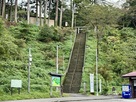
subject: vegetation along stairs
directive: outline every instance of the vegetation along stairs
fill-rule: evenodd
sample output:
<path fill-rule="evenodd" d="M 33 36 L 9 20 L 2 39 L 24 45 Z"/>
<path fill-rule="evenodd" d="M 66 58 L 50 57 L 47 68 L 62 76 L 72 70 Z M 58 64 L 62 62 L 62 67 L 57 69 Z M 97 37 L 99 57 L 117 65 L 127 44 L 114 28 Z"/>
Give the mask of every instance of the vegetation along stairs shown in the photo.
<path fill-rule="evenodd" d="M 84 32 L 76 34 L 76 36 L 73 48 L 70 59 L 67 73 L 66 74 L 63 84 L 63 92 L 68 93 L 78 93 L 80 89 L 81 81 L 82 77 L 82 73 L 84 64 L 84 59 L 85 49 L 86 37 L 86 33 L 82 33 Z"/>

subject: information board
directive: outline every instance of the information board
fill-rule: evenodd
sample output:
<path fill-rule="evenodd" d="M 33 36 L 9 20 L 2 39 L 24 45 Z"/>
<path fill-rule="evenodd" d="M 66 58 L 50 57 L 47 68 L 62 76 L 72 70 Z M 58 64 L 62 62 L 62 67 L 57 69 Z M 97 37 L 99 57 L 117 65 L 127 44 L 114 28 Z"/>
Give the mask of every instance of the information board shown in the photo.
<path fill-rule="evenodd" d="M 129 86 L 122 86 L 122 91 L 125 92 L 129 92 Z"/>
<path fill-rule="evenodd" d="M 21 88 L 22 86 L 22 80 L 11 80 L 11 87 L 17 88 Z"/>
<path fill-rule="evenodd" d="M 61 81 L 60 77 L 56 76 L 52 76 L 52 86 L 55 86 L 60 87 L 61 83 Z"/>

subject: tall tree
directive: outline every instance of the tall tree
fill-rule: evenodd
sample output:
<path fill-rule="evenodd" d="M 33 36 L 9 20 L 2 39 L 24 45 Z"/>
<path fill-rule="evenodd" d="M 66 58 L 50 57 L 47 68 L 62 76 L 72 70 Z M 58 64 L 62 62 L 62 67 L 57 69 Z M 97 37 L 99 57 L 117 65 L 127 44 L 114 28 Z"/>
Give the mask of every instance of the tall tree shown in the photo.
<path fill-rule="evenodd" d="M 12 12 L 13 4 L 13 0 L 9 0 L 10 4 L 10 14 L 9 17 L 11 23 L 12 20 Z"/>
<path fill-rule="evenodd" d="M 55 18 L 55 26 L 57 26 L 58 20 L 58 8 L 59 0 L 56 0 L 56 11 L 55 15 L 56 13 Z"/>
<path fill-rule="evenodd" d="M 38 0 L 36 0 L 36 25 L 38 25 Z"/>
<path fill-rule="evenodd" d="M 124 10 L 123 8 L 124 14 L 124 15 L 120 17 L 119 22 L 118 22 L 120 26 L 120 28 L 129 27 L 131 27 L 136 28 L 136 1 L 134 0 L 126 0 L 128 1 L 124 3 L 123 6 Z"/>
<path fill-rule="evenodd" d="M 5 15 L 5 4 L 6 0 L 3 0 L 2 9 L 2 16 L 4 19 Z"/>
<path fill-rule="evenodd" d="M 30 0 L 27 0 L 27 22 L 29 25 L 30 21 Z"/>
<path fill-rule="evenodd" d="M 64 2 L 65 1 L 61 0 L 61 3 L 60 14 L 59 26 L 61 27 L 62 25 L 62 21 L 63 9 Z"/>
<path fill-rule="evenodd" d="M 15 0 L 15 21 L 17 24 L 17 10 L 18 4 L 18 0 Z"/>
<path fill-rule="evenodd" d="M 0 15 L 2 15 L 2 0 L 0 0 Z"/>
<path fill-rule="evenodd" d="M 44 3 L 44 24 L 46 24 L 47 20 L 46 22 L 47 16 L 46 17 L 47 14 L 47 4 L 48 0 L 45 0 Z"/>
<path fill-rule="evenodd" d="M 39 15 L 40 23 L 40 27 L 42 24 L 42 19 L 41 15 L 42 11 L 42 0 L 39 0 Z"/>

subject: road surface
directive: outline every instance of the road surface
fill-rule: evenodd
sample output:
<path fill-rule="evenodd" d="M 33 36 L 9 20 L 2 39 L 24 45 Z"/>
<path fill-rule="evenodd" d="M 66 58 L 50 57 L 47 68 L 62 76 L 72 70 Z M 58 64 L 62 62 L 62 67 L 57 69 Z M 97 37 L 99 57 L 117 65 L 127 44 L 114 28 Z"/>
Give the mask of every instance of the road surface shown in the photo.
<path fill-rule="evenodd" d="M 71 96 L 69 97 L 54 98 L 50 98 L 40 99 L 36 99 L 22 100 L 8 101 L 2 101 L 5 102 L 136 102 L 136 99 L 122 99 L 121 96 Z"/>

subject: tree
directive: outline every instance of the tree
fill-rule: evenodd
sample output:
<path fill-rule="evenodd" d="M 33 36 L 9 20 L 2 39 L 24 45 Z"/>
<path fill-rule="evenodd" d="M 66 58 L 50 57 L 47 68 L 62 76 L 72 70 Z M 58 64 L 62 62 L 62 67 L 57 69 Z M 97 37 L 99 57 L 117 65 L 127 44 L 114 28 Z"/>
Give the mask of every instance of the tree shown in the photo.
<path fill-rule="evenodd" d="M 44 3 L 44 24 L 46 24 L 47 20 L 46 22 L 47 16 L 46 17 L 47 14 L 47 0 L 45 0 Z"/>
<path fill-rule="evenodd" d="M 27 0 L 27 22 L 29 25 L 30 21 L 30 0 Z"/>
<path fill-rule="evenodd" d="M 57 26 L 58 20 L 58 8 L 59 0 L 56 0 L 56 5 L 55 18 L 55 26 Z"/>
<path fill-rule="evenodd" d="M 41 27 L 42 20 L 41 16 L 42 8 L 42 0 L 39 0 L 39 13 L 40 25 Z"/>
<path fill-rule="evenodd" d="M 0 0 L 0 15 L 2 15 L 2 0 Z"/>
<path fill-rule="evenodd" d="M 15 0 L 15 21 L 17 24 L 17 10 L 18 4 L 18 0 Z"/>
<path fill-rule="evenodd" d="M 11 18 L 9 18 L 11 23 L 12 19 L 12 12 L 13 4 L 13 0 L 10 0 L 11 5 L 10 6 L 10 13 L 9 17 Z"/>
<path fill-rule="evenodd" d="M 7 1 L 3 0 L 2 9 L 2 16 L 4 19 L 5 15 L 5 2 Z"/>
<path fill-rule="evenodd" d="M 36 0 L 36 25 L 38 22 L 38 0 Z"/>
<path fill-rule="evenodd" d="M 124 7 L 124 11 L 125 11 L 123 16 L 120 17 L 119 23 L 121 27 L 131 27 L 136 28 L 136 1 L 134 0 L 127 0 L 126 4 L 125 2 L 123 6 Z"/>

